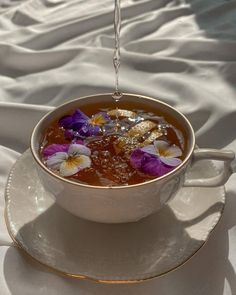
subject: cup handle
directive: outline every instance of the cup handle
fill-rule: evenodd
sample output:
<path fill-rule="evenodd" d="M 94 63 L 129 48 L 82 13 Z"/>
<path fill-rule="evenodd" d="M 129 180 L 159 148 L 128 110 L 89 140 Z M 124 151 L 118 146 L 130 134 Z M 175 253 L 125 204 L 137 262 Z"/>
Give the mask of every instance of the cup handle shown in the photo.
<path fill-rule="evenodd" d="M 186 179 L 183 185 L 185 187 L 213 187 L 220 186 L 225 184 L 232 173 L 236 172 L 236 169 L 234 169 L 235 163 L 232 163 L 235 158 L 235 153 L 232 151 L 225 150 L 223 151 L 215 149 L 196 149 L 193 153 L 193 159 L 192 164 L 193 164 L 200 160 L 209 159 L 213 160 L 224 161 L 224 166 L 222 170 L 219 175 L 212 177 L 208 178 L 192 179 Z"/>

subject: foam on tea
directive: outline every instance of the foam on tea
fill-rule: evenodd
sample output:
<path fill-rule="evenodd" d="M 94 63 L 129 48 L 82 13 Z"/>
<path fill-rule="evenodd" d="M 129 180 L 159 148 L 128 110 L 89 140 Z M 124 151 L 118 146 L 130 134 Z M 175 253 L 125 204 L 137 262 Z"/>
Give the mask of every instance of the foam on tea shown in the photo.
<path fill-rule="evenodd" d="M 125 108 L 118 109 L 110 107 L 104 109 L 97 105 L 88 106 L 84 109 L 76 109 L 60 118 L 49 126 L 45 131 L 40 150 L 42 160 L 47 167 L 59 175 L 77 182 L 91 185 L 102 186 L 109 186 L 130 185 L 144 182 L 156 178 L 160 177 L 171 171 L 181 164 L 184 157 L 185 140 L 183 135 L 179 128 L 170 123 L 167 118 L 143 109 L 128 106 Z"/>

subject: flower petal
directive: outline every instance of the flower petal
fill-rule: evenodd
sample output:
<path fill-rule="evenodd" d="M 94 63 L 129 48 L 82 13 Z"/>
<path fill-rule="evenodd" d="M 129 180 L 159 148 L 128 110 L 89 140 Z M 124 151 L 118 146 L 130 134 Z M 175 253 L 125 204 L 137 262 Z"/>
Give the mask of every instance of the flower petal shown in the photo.
<path fill-rule="evenodd" d="M 88 122 L 89 118 L 79 109 L 78 109 L 71 115 L 67 115 L 62 117 L 59 121 L 59 125 L 66 129 L 72 129 L 76 131 L 79 131 L 86 122 Z"/>
<path fill-rule="evenodd" d="M 105 121 L 107 122 L 111 121 L 111 119 L 109 115 L 105 112 L 101 112 L 97 114 L 99 114 L 102 115 Z"/>
<path fill-rule="evenodd" d="M 89 132 L 89 125 L 86 121 L 80 129 L 79 132 L 80 136 L 83 136 L 81 137 L 85 136 L 89 136 L 90 135 Z"/>
<path fill-rule="evenodd" d="M 94 126 L 99 125 L 99 126 L 104 124 L 110 121 L 111 120 L 107 113 L 105 112 L 102 112 L 98 113 L 93 116 L 92 117 L 89 121 L 90 124 Z"/>
<path fill-rule="evenodd" d="M 161 176 L 160 169 L 162 164 L 161 163 L 160 159 L 156 157 L 151 156 L 151 157 L 146 154 L 143 159 L 142 168 L 141 166 L 141 171 L 146 174 L 153 176 Z"/>
<path fill-rule="evenodd" d="M 140 149 L 136 149 L 131 155 L 130 162 L 133 167 L 138 170 L 148 175 L 153 176 L 159 177 L 173 170 L 173 167 L 165 165 L 161 160 L 160 158 L 154 155 L 147 153 L 146 153 Z"/>
<path fill-rule="evenodd" d="M 47 158 L 58 152 L 67 152 L 69 147 L 69 144 L 53 144 L 46 146 L 43 150 L 42 152 L 44 157 Z"/>
<path fill-rule="evenodd" d="M 77 173 L 79 170 L 78 166 L 67 162 L 68 161 L 63 161 L 65 162 L 61 163 L 60 168 L 60 175 L 65 176 L 71 176 Z"/>
<path fill-rule="evenodd" d="M 91 154 L 91 150 L 87 147 L 84 145 L 79 144 L 75 143 L 76 144 L 71 144 L 69 147 L 68 151 L 68 155 L 83 155 L 90 156 Z"/>
<path fill-rule="evenodd" d="M 178 146 L 174 145 L 170 147 L 166 150 L 165 155 L 165 157 L 172 157 L 172 158 L 176 157 L 180 157 L 182 155 L 182 151 Z"/>
<path fill-rule="evenodd" d="M 182 160 L 178 158 L 164 157 L 160 157 L 161 162 L 167 165 L 168 166 L 174 167 L 179 166 L 182 162 Z"/>
<path fill-rule="evenodd" d="M 82 119 L 82 120 L 86 121 L 90 120 L 88 119 L 90 118 L 79 109 L 78 109 L 73 113 L 72 117 L 72 121 L 75 122 L 76 122 Z"/>
<path fill-rule="evenodd" d="M 66 129 L 70 129 L 71 127 L 72 122 L 73 124 L 72 117 L 73 116 L 67 115 L 65 116 L 63 116 L 59 121 L 59 125 L 64 128 Z"/>
<path fill-rule="evenodd" d="M 91 165 L 91 160 L 88 156 L 84 155 L 79 155 L 81 156 L 77 157 L 77 163 L 80 171 L 81 170 L 87 168 L 89 168 Z"/>
<path fill-rule="evenodd" d="M 166 141 L 160 140 L 156 140 L 155 142 L 154 140 L 154 144 L 153 142 L 155 148 L 157 152 L 157 154 L 163 155 L 161 154 L 165 153 L 166 150 L 169 149 L 170 146 L 169 145 Z"/>
<path fill-rule="evenodd" d="M 174 169 L 173 167 L 167 166 L 166 165 L 162 163 L 159 168 L 158 171 L 159 169 L 159 176 L 162 176 L 168 173 Z"/>
<path fill-rule="evenodd" d="M 84 144 L 83 140 L 79 139 L 77 139 L 75 143 L 77 144 L 84 145 Z"/>
<path fill-rule="evenodd" d="M 68 157 L 67 153 L 65 152 L 58 152 L 48 158 L 46 161 L 46 163 L 47 167 L 48 167 L 55 170 L 59 170 L 60 166 Z"/>
<path fill-rule="evenodd" d="M 157 152 L 154 146 L 155 145 L 146 145 L 148 146 L 143 146 L 145 147 L 141 148 L 142 151 L 150 154 L 155 155 L 157 156 Z"/>
<path fill-rule="evenodd" d="M 71 124 L 71 129 L 73 129 L 75 131 L 80 131 L 83 126 L 89 123 L 87 122 L 89 121 L 82 119 L 76 121 Z"/>
<path fill-rule="evenodd" d="M 133 151 L 130 158 L 130 162 L 133 168 L 140 170 L 142 166 L 142 160 L 145 153 L 140 149 L 137 149 Z"/>
<path fill-rule="evenodd" d="M 159 177 L 164 175 L 172 170 L 173 168 L 167 166 L 161 162 L 160 158 L 154 156 L 149 154 L 145 154 L 142 165 L 141 170 L 142 172 L 151 176 L 154 176 Z"/>
<path fill-rule="evenodd" d="M 99 126 L 94 125 L 94 126 L 88 123 L 84 124 L 82 128 L 79 130 L 79 134 L 82 136 L 90 136 L 97 135 L 99 134 L 101 130 Z"/>
<path fill-rule="evenodd" d="M 74 137 L 74 131 L 71 129 L 66 129 L 64 132 L 65 139 L 72 140 Z"/>
<path fill-rule="evenodd" d="M 70 158 L 62 163 L 61 162 L 60 169 L 60 174 L 63 176 L 70 176 L 75 174 L 81 170 L 87 168 L 91 166 L 91 161 L 89 157 L 84 155 L 81 155 L 81 156 Z"/>
<path fill-rule="evenodd" d="M 99 134 L 101 130 L 99 126 L 95 126 L 91 125 L 90 124 L 88 132 L 90 136 L 93 135 L 98 135 Z"/>

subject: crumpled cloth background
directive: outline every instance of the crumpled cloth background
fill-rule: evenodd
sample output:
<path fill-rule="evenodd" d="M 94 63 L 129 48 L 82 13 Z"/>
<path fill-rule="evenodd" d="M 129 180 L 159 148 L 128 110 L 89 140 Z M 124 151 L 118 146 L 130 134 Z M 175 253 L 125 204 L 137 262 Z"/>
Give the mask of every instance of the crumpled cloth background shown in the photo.
<path fill-rule="evenodd" d="M 180 295 L 227 295 L 236 294 L 236 214 L 236 175 L 232 176 L 226 185 L 227 195 L 226 209 L 219 224 L 207 243 L 189 262 L 179 269 L 158 279 L 138 285 L 100 285 L 86 281 L 78 281 L 60 277 L 33 263 L 14 247 L 7 232 L 4 220 L 4 188 L 10 168 L 22 152 L 28 148 L 31 130 L 40 117 L 54 107 L 76 97 L 97 93 L 112 92 L 114 88 L 114 74 L 112 60 L 114 42 L 113 37 L 113 11 L 114 1 L 110 0 L 1 0 L 0 6 L 0 199 L 0 295 L 74 294 L 151 295 L 157 294 Z M 122 62 L 120 74 L 121 91 L 142 94 L 161 99 L 184 113 L 190 120 L 196 132 L 197 144 L 202 147 L 226 148 L 236 151 L 236 0 L 122 0 L 122 28 L 121 32 Z"/>

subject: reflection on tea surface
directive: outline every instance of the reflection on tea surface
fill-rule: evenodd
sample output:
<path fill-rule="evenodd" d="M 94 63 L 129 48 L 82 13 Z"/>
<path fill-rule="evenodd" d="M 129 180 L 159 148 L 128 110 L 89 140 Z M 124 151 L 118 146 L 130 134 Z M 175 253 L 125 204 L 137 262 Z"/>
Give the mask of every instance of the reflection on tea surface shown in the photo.
<path fill-rule="evenodd" d="M 139 108 L 133 107 L 122 108 L 118 109 L 110 107 L 104 108 L 98 105 L 87 106 L 85 109 L 76 109 L 51 124 L 45 131 L 40 151 L 42 160 L 47 167 L 56 173 L 71 180 L 82 183 L 100 186 L 109 186 L 130 185 L 144 182 L 164 175 L 180 165 L 184 157 L 185 141 L 184 137 L 180 129 L 173 125 L 168 118 Z"/>

